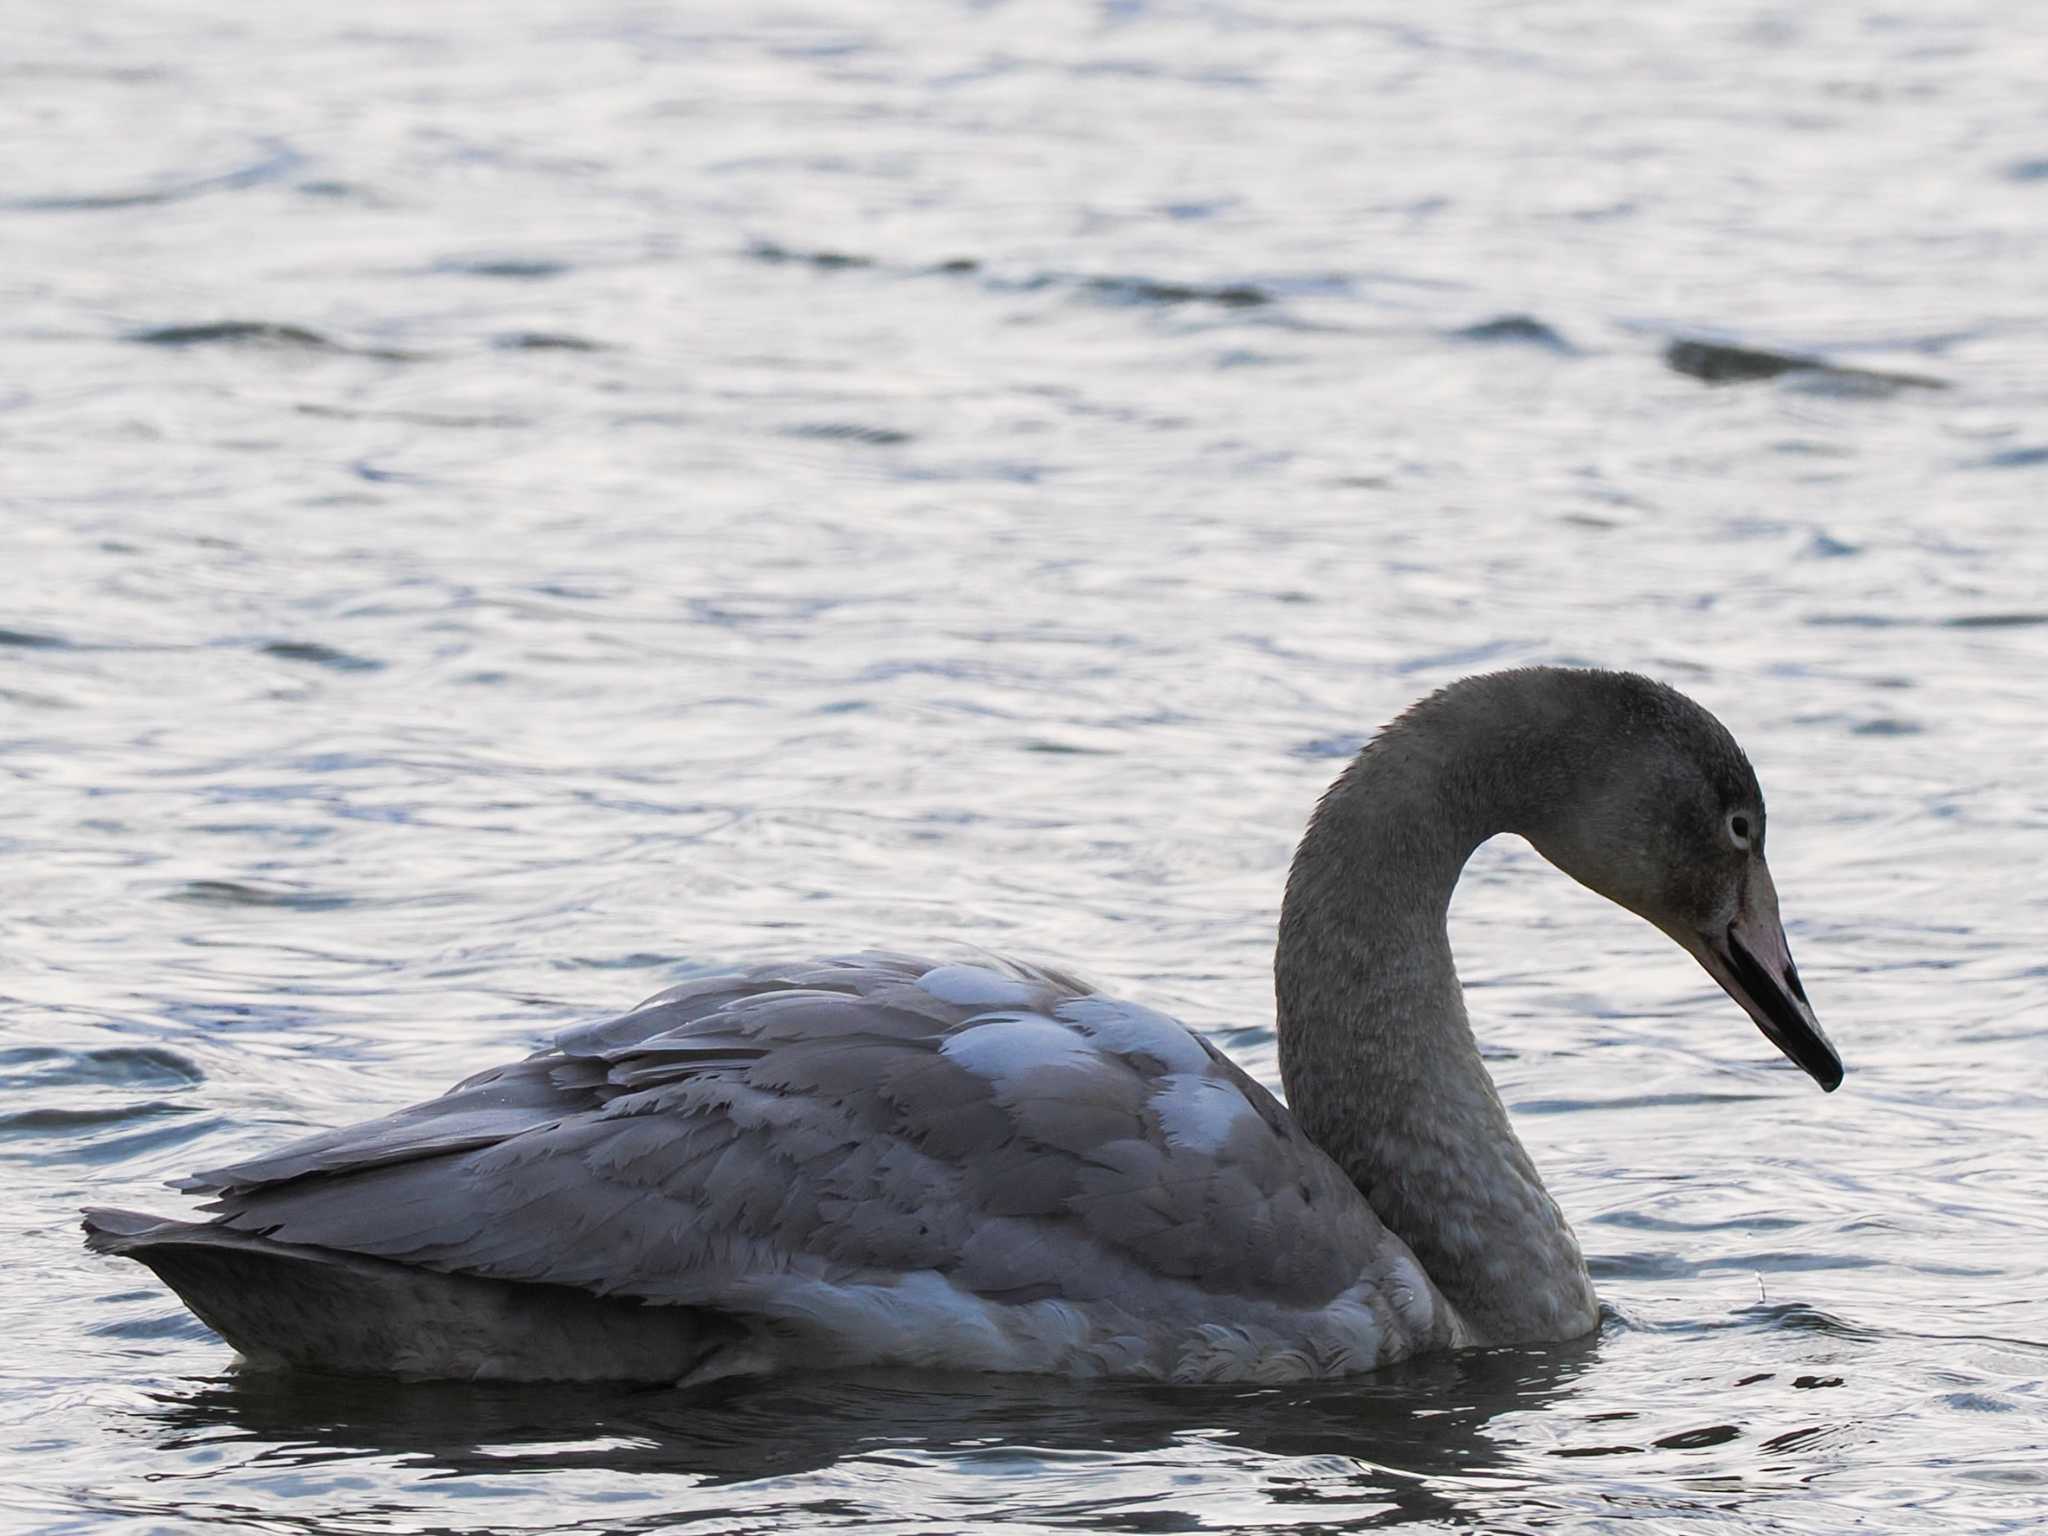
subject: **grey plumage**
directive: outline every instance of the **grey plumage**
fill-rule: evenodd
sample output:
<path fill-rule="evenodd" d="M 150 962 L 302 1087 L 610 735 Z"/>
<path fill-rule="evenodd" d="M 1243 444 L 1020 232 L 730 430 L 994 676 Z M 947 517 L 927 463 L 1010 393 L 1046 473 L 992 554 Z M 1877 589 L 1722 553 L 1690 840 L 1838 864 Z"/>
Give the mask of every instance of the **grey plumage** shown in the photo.
<path fill-rule="evenodd" d="M 795 1273 L 814 1285 L 889 1284 L 904 1272 L 931 1271 L 972 1298 L 1098 1303 L 1158 1286 L 1303 1310 L 1326 1305 L 1355 1283 L 1386 1236 L 1343 1179 L 1266 1090 L 1169 1019 L 1105 1000 L 1059 972 L 988 960 L 978 972 L 1002 991 L 1001 1006 L 937 998 L 919 979 L 942 968 L 904 956 L 873 954 L 692 980 L 616 1018 L 572 1029 L 528 1060 L 472 1076 L 438 1099 L 180 1182 L 212 1197 L 213 1226 L 175 1230 L 183 1253 L 215 1231 L 231 1251 L 363 1256 L 416 1272 L 549 1287 L 736 1316 Z M 945 1054 L 946 1042 L 992 1026 L 1065 1039 L 1067 1051 L 971 1069 Z M 1228 1099 L 1217 1145 L 1177 1144 L 1159 1093 L 1192 1079 Z M 103 1222 L 95 1245 L 157 1264 L 159 1253 Z M 245 1353 L 264 1353 L 218 1310 L 199 1304 Z M 179 1258 L 157 1266 L 182 1292 L 191 1261 Z"/>
<path fill-rule="evenodd" d="M 701 976 L 416 1106 L 181 1182 L 211 1199 L 207 1224 L 89 1211 L 88 1243 L 150 1265 L 250 1359 L 357 1372 L 702 1381 L 737 1372 L 876 1363 L 1196 1379 L 1278 1380 L 1345 1373 L 1464 1343 L 1569 1337 L 1593 1326 L 1594 1294 L 1575 1240 L 1512 1129 L 1473 1044 L 1443 924 L 1451 890 L 1472 847 L 1498 830 L 1524 831 L 1553 862 L 1671 932 L 1827 1087 L 1841 1075 L 1791 968 L 1762 851 L 1762 802 L 1746 760 L 1719 723 L 1667 688 L 1615 674 L 1538 669 L 1471 680 L 1417 705 L 1362 754 L 1319 806 L 1290 875 L 1275 965 L 1283 1066 L 1295 1112 L 1179 1023 L 1050 969 L 990 959 L 947 965 L 883 952 Z"/>

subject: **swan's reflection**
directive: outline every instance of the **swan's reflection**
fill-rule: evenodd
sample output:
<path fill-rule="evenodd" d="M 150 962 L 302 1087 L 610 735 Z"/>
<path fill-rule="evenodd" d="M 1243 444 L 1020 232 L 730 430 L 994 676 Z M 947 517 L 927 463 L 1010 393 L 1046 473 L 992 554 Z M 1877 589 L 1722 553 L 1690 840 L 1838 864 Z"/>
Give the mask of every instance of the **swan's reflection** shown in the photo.
<path fill-rule="evenodd" d="M 1353 1526 L 1474 1517 L 1470 1501 L 1512 1463 L 1512 1445 L 1487 1429 L 1495 1418 L 1555 1406 L 1592 1362 L 1593 1341 L 1558 1346 L 1471 1352 L 1398 1367 L 1347 1383 L 1269 1388 L 1168 1388 L 1010 1377 L 886 1373 L 734 1383 L 690 1393 L 583 1386 L 467 1386 L 253 1373 L 195 1383 L 191 1391 L 160 1395 L 137 1426 L 168 1451 L 202 1440 L 216 1452 L 239 1442 L 272 1470 L 385 1458 L 432 1477 L 494 1479 L 576 1471 L 669 1476 L 702 1488 L 787 1477 L 908 1454 L 936 1460 L 1048 1455 L 1103 1454 L 1139 1460 L 1210 1441 L 1221 1455 L 1276 1460 L 1258 1475 L 1271 1496 L 1286 1500 L 1290 1483 L 1327 1489 L 1334 1478 L 1379 1512 Z M 1141 1516 L 1101 1508 L 1087 1522 L 1097 1528 L 1160 1528 L 1157 1505 Z M 1305 1457 L 1319 1461 L 1312 1471 L 1283 1464 Z"/>

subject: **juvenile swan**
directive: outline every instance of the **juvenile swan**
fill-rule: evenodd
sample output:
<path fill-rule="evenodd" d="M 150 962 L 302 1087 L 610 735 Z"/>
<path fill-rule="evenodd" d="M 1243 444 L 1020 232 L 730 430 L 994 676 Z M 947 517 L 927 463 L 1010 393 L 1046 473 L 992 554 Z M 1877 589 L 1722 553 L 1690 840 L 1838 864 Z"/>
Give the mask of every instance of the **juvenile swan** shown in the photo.
<path fill-rule="evenodd" d="M 881 1364 L 1161 1379 L 1278 1381 L 1358 1372 L 1427 1351 L 1579 1336 L 1596 1326 L 1596 1298 L 1576 1240 L 1514 1132 L 1473 1041 L 1445 929 L 1451 890 L 1475 846 L 1514 831 L 1575 879 L 1655 924 L 1693 955 L 1785 1055 L 1831 1091 L 1844 1073 L 1793 969 L 1764 852 L 1765 805 L 1745 755 L 1715 718 L 1670 688 L 1634 674 L 1531 668 L 1466 679 L 1414 705 L 1356 757 L 1317 806 L 1288 879 L 1276 954 L 1278 1052 L 1290 1109 L 1176 1020 L 1099 994 L 1063 972 L 998 961 L 940 964 L 881 953 L 699 977 L 423 1104 L 181 1182 L 219 1214 L 202 1225 L 102 1209 L 87 1212 L 88 1246 L 146 1263 L 253 1364 L 404 1376 L 700 1382 L 737 1374 Z"/>

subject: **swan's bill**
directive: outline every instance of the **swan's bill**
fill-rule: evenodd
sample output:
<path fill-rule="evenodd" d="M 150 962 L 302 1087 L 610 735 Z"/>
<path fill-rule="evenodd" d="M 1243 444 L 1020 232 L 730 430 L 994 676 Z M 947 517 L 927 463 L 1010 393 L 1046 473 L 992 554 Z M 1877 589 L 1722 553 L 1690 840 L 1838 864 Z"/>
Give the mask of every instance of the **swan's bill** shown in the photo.
<path fill-rule="evenodd" d="M 1686 946 L 1715 980 L 1746 1010 L 1764 1034 L 1788 1059 L 1808 1073 L 1826 1091 L 1832 1092 L 1843 1081 L 1844 1067 L 1839 1055 L 1821 1028 L 1807 1000 L 1773 901 L 1768 912 L 1741 909 L 1721 934 L 1705 934 Z"/>

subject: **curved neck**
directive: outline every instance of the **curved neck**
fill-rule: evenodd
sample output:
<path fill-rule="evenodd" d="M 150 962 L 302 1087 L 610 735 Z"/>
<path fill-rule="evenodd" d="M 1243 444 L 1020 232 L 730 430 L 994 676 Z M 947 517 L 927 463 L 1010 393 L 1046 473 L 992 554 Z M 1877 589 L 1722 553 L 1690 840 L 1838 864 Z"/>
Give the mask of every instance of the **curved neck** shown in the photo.
<path fill-rule="evenodd" d="M 1291 1108 L 1307 1133 L 1339 1164 L 1389 1228 L 1405 1241 L 1480 1344 L 1568 1338 L 1590 1331 L 1598 1316 L 1591 1283 L 1576 1241 L 1515 1133 L 1473 1041 L 1445 925 L 1452 891 L 1472 850 L 1498 831 L 1525 830 L 1540 796 L 1570 767 L 1571 733 L 1527 718 L 1508 726 L 1494 714 L 1484 731 L 1464 731 L 1423 708 L 1400 720 L 1365 750 L 1323 798 L 1296 855 L 1283 904 L 1276 965 L 1280 1065 Z"/>

